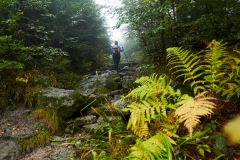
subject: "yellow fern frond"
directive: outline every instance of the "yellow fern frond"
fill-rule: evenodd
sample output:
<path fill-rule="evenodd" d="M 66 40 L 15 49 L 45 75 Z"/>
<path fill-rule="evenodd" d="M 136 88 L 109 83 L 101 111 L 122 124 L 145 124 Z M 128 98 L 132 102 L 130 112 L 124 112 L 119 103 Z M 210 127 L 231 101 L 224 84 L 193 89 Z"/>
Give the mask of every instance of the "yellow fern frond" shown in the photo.
<path fill-rule="evenodd" d="M 148 123 L 146 121 L 143 127 L 142 125 L 142 127 L 137 129 L 138 130 L 134 130 L 134 132 L 137 136 L 138 134 L 138 137 L 142 139 L 146 139 L 148 137 L 149 131 Z"/>
<path fill-rule="evenodd" d="M 213 101 L 217 98 L 211 97 L 206 97 L 203 95 L 207 92 L 204 92 L 199 94 L 194 97 L 191 97 L 187 95 L 182 96 L 182 100 L 176 104 L 180 107 L 175 110 L 175 116 L 178 116 L 179 118 L 179 122 L 184 122 L 184 126 L 188 129 L 190 136 L 192 136 L 193 130 L 196 125 L 199 124 L 200 120 L 199 120 L 201 116 L 205 116 L 213 113 L 213 111 L 211 111 L 215 108 L 216 104 Z"/>

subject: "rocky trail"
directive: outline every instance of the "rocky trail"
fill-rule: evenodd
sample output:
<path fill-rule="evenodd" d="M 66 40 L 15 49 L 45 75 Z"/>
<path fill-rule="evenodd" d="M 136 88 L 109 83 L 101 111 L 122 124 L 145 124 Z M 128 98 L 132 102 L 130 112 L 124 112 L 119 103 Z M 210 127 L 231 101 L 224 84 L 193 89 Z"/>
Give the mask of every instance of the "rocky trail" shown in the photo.
<path fill-rule="evenodd" d="M 43 106 L 47 108 L 54 108 L 63 121 L 61 124 L 63 129 L 62 133 L 57 133 L 53 135 L 48 144 L 38 148 L 28 148 L 23 151 L 22 140 L 26 139 L 30 139 L 39 135 L 39 133 L 46 125 L 42 120 L 38 120 L 32 116 L 32 110 L 23 107 L 19 107 L 15 110 L 9 110 L 2 112 L 0 120 L 0 160 L 68 160 L 81 159 L 81 155 L 79 155 L 79 146 L 75 144 L 80 144 L 88 140 L 92 132 L 98 130 L 100 126 L 106 125 L 102 117 L 99 116 L 91 110 L 88 106 L 94 106 L 94 108 L 100 108 L 109 117 L 110 121 L 123 121 L 124 115 L 120 114 L 119 111 L 113 109 L 109 110 L 108 105 L 120 99 L 123 93 L 126 92 L 133 87 L 133 83 L 137 77 L 135 70 L 138 66 L 138 62 L 120 62 L 120 71 L 108 70 L 109 66 L 102 70 L 97 71 L 95 75 L 85 75 L 80 83 L 78 88 L 74 90 L 68 90 L 52 87 L 43 89 L 36 98 L 36 107 Z M 125 107 L 127 102 L 122 102 L 116 107 L 120 109 Z M 73 98 L 77 96 L 75 93 L 81 94 L 79 99 Z M 106 102 L 107 99 L 110 102 Z"/>

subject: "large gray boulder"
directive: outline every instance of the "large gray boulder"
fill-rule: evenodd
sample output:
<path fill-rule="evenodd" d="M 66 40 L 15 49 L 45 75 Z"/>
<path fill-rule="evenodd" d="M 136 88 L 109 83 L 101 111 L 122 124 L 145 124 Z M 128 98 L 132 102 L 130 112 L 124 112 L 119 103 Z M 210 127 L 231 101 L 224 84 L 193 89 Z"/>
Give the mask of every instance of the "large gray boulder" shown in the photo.
<path fill-rule="evenodd" d="M 85 99 L 85 101 L 86 103 L 91 105 L 92 106 L 99 106 L 106 103 L 109 99 L 107 93 L 116 90 L 121 86 L 120 80 L 120 75 L 115 71 L 111 71 L 107 70 L 107 71 L 101 73 L 96 72 L 96 74 L 94 75 L 85 75 L 81 81 L 76 91 L 82 95 Z"/>
<path fill-rule="evenodd" d="M 9 140 L 8 141 L 0 142 L 0 159 L 3 160 L 15 160 L 20 156 L 20 152 L 21 148 L 19 144 L 15 141 Z"/>
<path fill-rule="evenodd" d="M 48 87 L 50 88 L 45 88 L 40 91 L 37 97 L 37 102 L 36 107 L 44 107 L 51 108 L 55 111 L 57 112 L 59 118 L 65 119 L 70 117 L 86 105 L 85 104 L 83 97 L 79 94 L 73 90 L 59 89 L 60 88 Z"/>
<path fill-rule="evenodd" d="M 115 71 L 111 71 L 107 70 L 106 72 L 99 74 L 96 71 L 96 75 L 88 75 L 84 76 L 78 87 L 78 92 L 87 97 L 91 96 L 91 94 L 95 94 L 96 95 L 101 94 L 105 94 L 111 91 L 117 90 L 120 82 L 120 78 L 119 74 Z"/>

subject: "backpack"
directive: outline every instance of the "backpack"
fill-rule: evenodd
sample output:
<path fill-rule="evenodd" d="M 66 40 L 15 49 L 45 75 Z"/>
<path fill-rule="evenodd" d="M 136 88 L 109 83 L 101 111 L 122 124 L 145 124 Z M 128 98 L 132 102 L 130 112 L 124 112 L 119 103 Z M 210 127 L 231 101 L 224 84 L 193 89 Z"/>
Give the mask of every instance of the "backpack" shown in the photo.
<path fill-rule="evenodd" d="M 114 53 L 119 53 L 119 49 L 118 45 L 114 45 L 113 48 Z"/>

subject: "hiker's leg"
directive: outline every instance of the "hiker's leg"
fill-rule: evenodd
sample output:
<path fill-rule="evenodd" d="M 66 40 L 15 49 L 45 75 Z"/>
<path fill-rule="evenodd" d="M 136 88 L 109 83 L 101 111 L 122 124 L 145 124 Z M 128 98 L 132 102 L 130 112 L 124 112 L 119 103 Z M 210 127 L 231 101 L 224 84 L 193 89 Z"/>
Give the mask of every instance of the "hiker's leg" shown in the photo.
<path fill-rule="evenodd" d="M 120 63 L 120 57 L 121 59 L 120 53 L 115 55 L 117 55 L 117 59 L 116 57 L 117 61 L 116 59 L 117 68 L 118 70 L 119 61 Z"/>
<path fill-rule="evenodd" d="M 118 66 L 117 68 L 117 54 L 113 54 L 112 56 L 113 58 L 114 66 L 114 70 L 117 70 Z"/>

